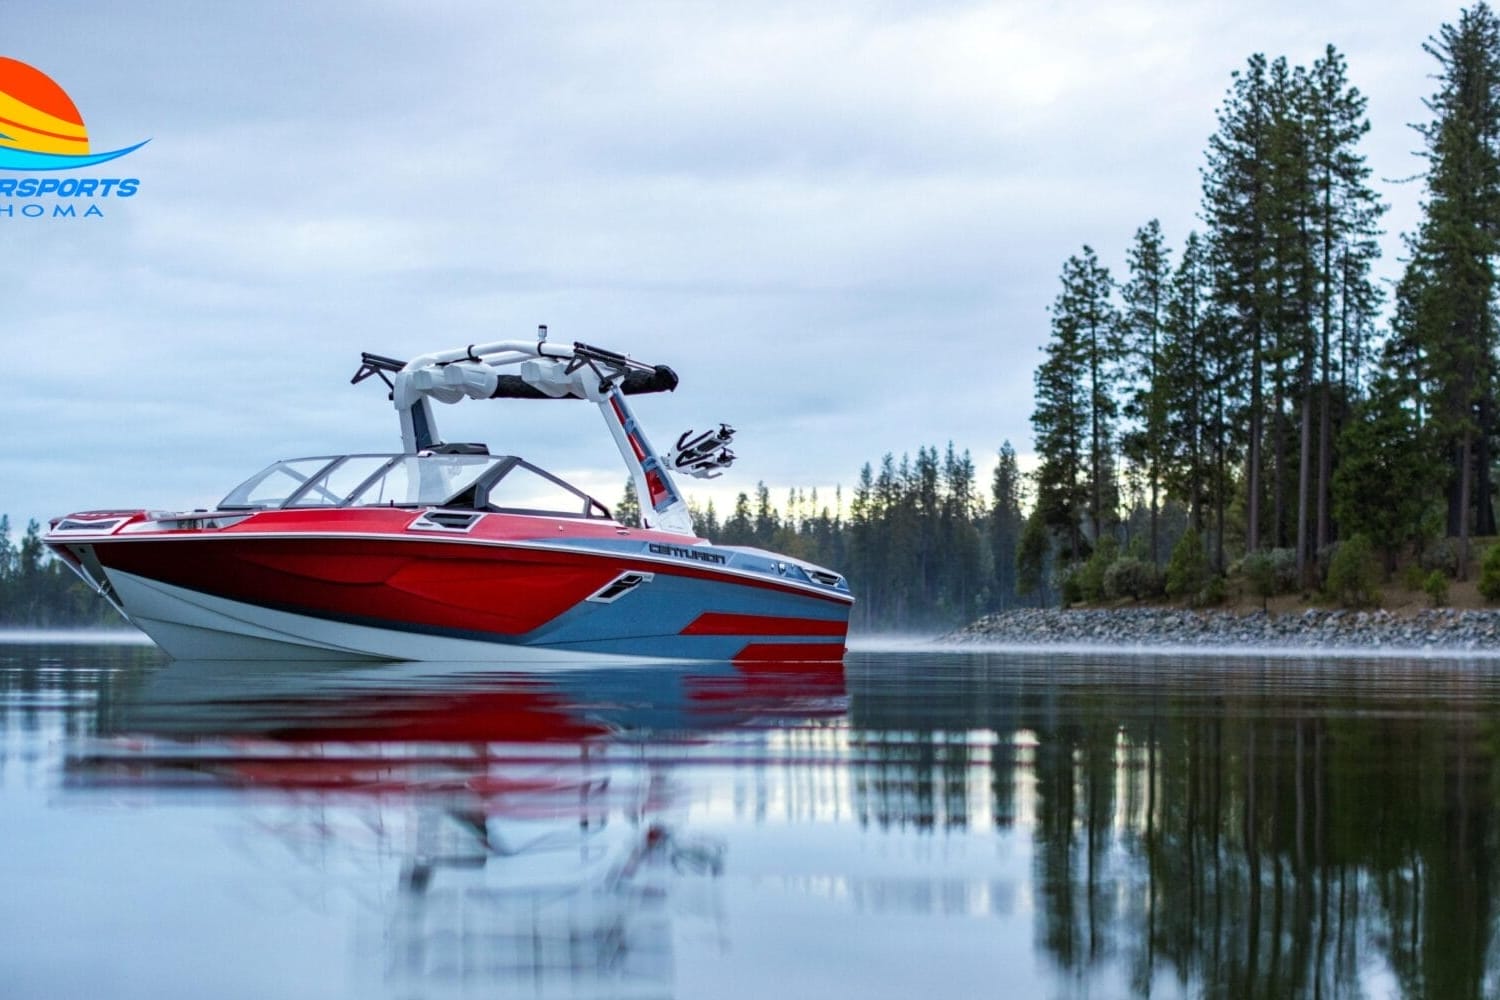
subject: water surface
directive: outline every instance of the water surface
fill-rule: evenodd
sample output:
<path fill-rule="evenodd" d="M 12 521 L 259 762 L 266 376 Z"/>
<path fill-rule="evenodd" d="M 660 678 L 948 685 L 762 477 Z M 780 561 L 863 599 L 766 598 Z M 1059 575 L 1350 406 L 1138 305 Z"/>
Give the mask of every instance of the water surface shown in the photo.
<path fill-rule="evenodd" d="M 1492 662 L 904 651 L 854 651 L 842 670 L 663 666 L 534 674 L 455 664 L 347 668 L 300 664 L 168 663 L 149 646 L 0 644 L 0 995 L 7 997 L 860 997 L 963 996 L 1482 997 L 1496 994 L 1497 768 L 1500 671 Z"/>

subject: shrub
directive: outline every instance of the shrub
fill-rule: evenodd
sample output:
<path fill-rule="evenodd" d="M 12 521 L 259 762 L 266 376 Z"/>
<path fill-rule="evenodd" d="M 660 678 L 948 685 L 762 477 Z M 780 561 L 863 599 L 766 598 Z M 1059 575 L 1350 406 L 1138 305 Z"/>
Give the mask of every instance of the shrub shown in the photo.
<path fill-rule="evenodd" d="M 1296 551 L 1290 548 L 1276 548 L 1270 550 L 1270 554 L 1278 593 L 1289 593 L 1297 589 L 1302 585 L 1297 572 Z"/>
<path fill-rule="evenodd" d="M 1062 606 L 1066 607 L 1079 603 L 1083 600 L 1079 580 L 1083 565 L 1074 565 L 1060 570 L 1057 574 L 1055 581 Z"/>
<path fill-rule="evenodd" d="M 1199 591 L 1194 602 L 1196 606 L 1204 607 L 1223 604 L 1227 597 L 1227 589 L 1224 577 L 1214 574 Z"/>
<path fill-rule="evenodd" d="M 1206 549 L 1196 529 L 1190 527 L 1181 537 L 1171 553 L 1165 576 L 1165 591 L 1171 597 L 1193 599 L 1212 576 Z"/>
<path fill-rule="evenodd" d="M 1268 550 L 1261 550 L 1247 554 L 1240 565 L 1253 594 L 1262 598 L 1264 607 L 1270 597 L 1290 592 L 1298 586 L 1295 553 L 1292 549 L 1280 548 Z"/>
<path fill-rule="evenodd" d="M 1338 544 L 1329 563 L 1327 590 L 1329 595 L 1346 606 L 1358 607 L 1378 602 L 1381 573 L 1379 563 L 1368 537 L 1362 534 L 1358 534 Z"/>
<path fill-rule="evenodd" d="M 1313 579 L 1312 583 L 1317 589 L 1326 591 L 1328 571 L 1337 548 L 1338 542 L 1334 542 L 1317 549 L 1316 556 L 1309 567 Z M 1306 586 L 1308 581 L 1302 580 L 1302 584 Z"/>
<path fill-rule="evenodd" d="M 1156 596 L 1161 593 L 1163 585 L 1162 574 L 1156 567 L 1135 556 L 1121 556 L 1109 566 L 1104 575 L 1104 589 L 1106 596 L 1115 599 L 1127 597 L 1138 599 Z"/>
<path fill-rule="evenodd" d="M 1118 552 L 1118 544 L 1112 536 L 1104 536 L 1099 541 L 1089 559 L 1071 575 L 1077 582 L 1081 601 L 1096 602 L 1106 597 L 1105 576 L 1109 567 L 1116 559 Z"/>
<path fill-rule="evenodd" d="M 1422 569 L 1426 571 L 1439 570 L 1450 576 L 1456 575 L 1458 568 L 1458 552 L 1452 541 L 1446 538 L 1438 538 L 1429 543 L 1422 551 L 1419 560 Z"/>
<path fill-rule="evenodd" d="M 1402 583 L 1405 589 L 1412 591 L 1424 590 L 1427 586 L 1428 576 L 1418 563 L 1413 562 L 1406 565 L 1402 573 Z"/>
<path fill-rule="evenodd" d="M 1424 580 L 1422 589 L 1427 593 L 1434 607 L 1438 607 L 1447 603 L 1449 595 L 1448 578 L 1441 570 L 1433 570 Z"/>
<path fill-rule="evenodd" d="M 1482 561 L 1478 589 L 1485 598 L 1492 601 L 1500 598 L 1500 544 L 1492 544 L 1486 551 Z"/>

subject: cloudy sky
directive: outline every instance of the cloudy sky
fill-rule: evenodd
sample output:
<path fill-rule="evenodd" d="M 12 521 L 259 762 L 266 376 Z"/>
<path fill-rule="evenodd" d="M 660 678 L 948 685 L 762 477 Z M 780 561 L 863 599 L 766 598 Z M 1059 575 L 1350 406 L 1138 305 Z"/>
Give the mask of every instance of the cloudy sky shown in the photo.
<path fill-rule="evenodd" d="M 10 3 L 0 53 L 46 71 L 78 104 L 96 151 L 151 141 L 131 156 L 77 175 L 139 177 L 136 197 L 100 201 L 103 219 L 36 220 L 0 215 L 0 289 L 7 368 L 0 398 L 0 509 L 16 522 L 102 506 L 203 506 L 276 457 L 400 447 L 394 412 L 373 384 L 347 385 L 362 349 L 402 357 L 471 342 L 529 336 L 537 327 L 675 367 L 683 384 L 672 397 L 644 397 L 636 408 L 662 450 L 679 431 L 723 420 L 739 428 L 737 467 L 715 485 L 721 499 L 763 480 L 773 488 L 851 486 L 864 462 L 952 440 L 987 472 L 1002 439 L 1030 451 L 1031 379 L 1063 260 L 1088 242 L 1118 275 L 1134 229 L 1156 216 L 1174 247 L 1197 222 L 1201 157 L 1231 75 L 1255 51 L 1309 65 L 1332 42 L 1347 56 L 1351 81 L 1368 96 L 1372 131 L 1364 148 L 1391 209 L 1383 275 L 1396 274 L 1397 233 L 1414 225 L 1420 186 L 1391 182 L 1421 168 L 1413 155 L 1435 64 L 1420 46 L 1461 8 L 1447 3 L 1292 2 L 700 3 L 159 2 L 147 5 Z M 445 436 L 527 456 L 614 501 L 624 478 L 595 410 L 585 404 L 471 404 L 439 410 Z"/>

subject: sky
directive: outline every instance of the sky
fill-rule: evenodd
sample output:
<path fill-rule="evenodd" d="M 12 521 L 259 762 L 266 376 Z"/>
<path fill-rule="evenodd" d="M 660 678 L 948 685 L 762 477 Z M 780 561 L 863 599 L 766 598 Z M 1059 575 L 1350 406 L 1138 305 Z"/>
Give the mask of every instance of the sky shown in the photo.
<path fill-rule="evenodd" d="M 1399 234 L 1415 227 L 1421 195 L 1416 133 L 1437 65 L 1421 46 L 1462 8 L 1452 3 L 1261 2 L 743 3 L 256 2 L 44 3 L 9 3 L 0 54 L 41 69 L 72 96 L 97 151 L 150 141 L 129 156 L 73 175 L 138 179 L 136 196 L 98 200 L 102 218 L 52 219 L 0 214 L 0 287 L 6 386 L 0 394 L 0 509 L 16 526 L 81 509 L 207 507 L 252 472 L 281 457 L 400 449 L 396 416 L 376 383 L 348 384 L 362 350 L 398 357 L 496 339 L 528 338 L 545 322 L 553 340 L 580 340 L 674 367 L 682 381 L 674 395 L 637 398 L 636 411 L 661 452 L 685 429 L 733 424 L 739 461 L 722 479 L 682 485 L 726 514 L 737 491 L 852 488 L 864 463 L 930 446 L 970 451 L 986 484 L 1002 440 L 1031 452 L 1032 380 L 1064 259 L 1090 244 L 1118 278 L 1134 231 L 1156 217 L 1173 249 L 1198 222 L 1203 154 L 1232 75 L 1254 52 L 1308 66 L 1332 43 L 1346 56 L 1350 81 L 1367 96 L 1371 130 L 1362 148 L 1388 205 L 1382 278 L 1399 273 Z M 626 477 L 596 409 L 584 403 L 469 402 L 438 410 L 443 436 L 525 456 L 614 504 Z"/>

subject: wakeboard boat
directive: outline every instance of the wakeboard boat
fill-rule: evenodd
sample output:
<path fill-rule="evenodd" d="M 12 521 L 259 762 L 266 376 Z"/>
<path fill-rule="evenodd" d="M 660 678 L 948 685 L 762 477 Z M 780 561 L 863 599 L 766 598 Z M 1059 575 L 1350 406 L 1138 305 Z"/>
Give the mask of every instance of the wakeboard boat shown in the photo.
<path fill-rule="evenodd" d="M 666 455 L 652 449 L 626 397 L 676 389 L 675 372 L 586 344 L 548 342 L 544 326 L 535 340 L 500 341 L 427 354 L 406 362 L 366 353 L 352 383 L 378 376 L 387 386 L 401 425 L 402 452 L 319 456 L 277 461 L 234 488 L 214 508 L 179 511 L 128 509 L 79 512 L 53 519 L 43 540 L 69 567 L 173 657 L 199 659 L 473 660 L 562 665 L 618 658 L 784 662 L 841 660 L 853 598 L 842 574 L 798 559 L 744 546 L 718 545 L 697 536 L 674 472 L 712 479 L 733 460 L 730 427 L 682 435 Z M 597 406 L 629 473 L 640 507 L 639 523 L 621 523 L 595 498 L 519 456 L 491 454 L 485 445 L 441 441 L 431 403 L 505 399 L 584 400 Z"/>

